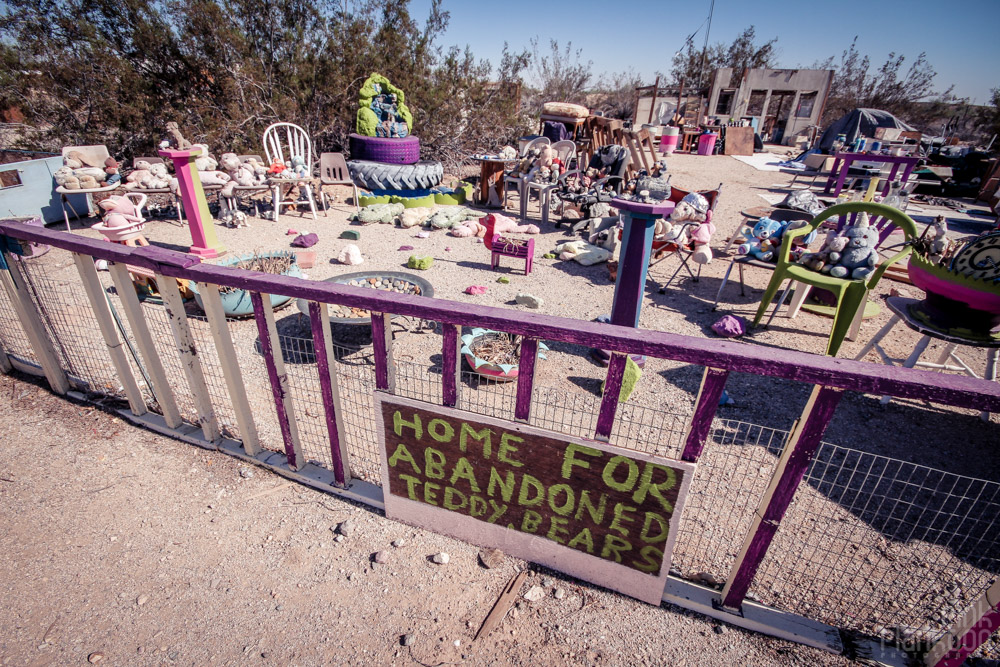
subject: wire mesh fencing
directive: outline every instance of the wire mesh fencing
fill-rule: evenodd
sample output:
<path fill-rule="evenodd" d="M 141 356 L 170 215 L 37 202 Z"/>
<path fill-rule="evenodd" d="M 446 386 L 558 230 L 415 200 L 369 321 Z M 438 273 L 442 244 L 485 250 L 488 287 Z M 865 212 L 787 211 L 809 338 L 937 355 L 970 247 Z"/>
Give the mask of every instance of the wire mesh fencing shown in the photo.
<path fill-rule="evenodd" d="M 1000 483 L 953 474 L 908 462 L 824 443 L 820 448 L 783 521 L 753 585 L 763 602 L 841 627 L 916 646 L 930 646 L 986 590 L 1000 570 Z"/>
<path fill-rule="evenodd" d="M 8 355 L 12 355 L 22 361 L 33 364 L 38 363 L 27 336 L 17 316 L 14 305 L 11 301 L 6 289 L 0 289 L 0 344 Z"/>

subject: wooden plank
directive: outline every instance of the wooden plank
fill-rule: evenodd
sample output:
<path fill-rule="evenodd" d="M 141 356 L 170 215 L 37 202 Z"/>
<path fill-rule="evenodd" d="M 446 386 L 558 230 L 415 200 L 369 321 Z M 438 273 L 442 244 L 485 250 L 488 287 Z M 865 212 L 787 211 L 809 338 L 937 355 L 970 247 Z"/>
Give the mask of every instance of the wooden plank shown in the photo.
<path fill-rule="evenodd" d="M 282 436 L 289 468 L 299 470 L 305 463 L 302 451 L 288 378 L 285 368 L 269 293 L 251 292 L 251 298 L 263 356 L 267 370 L 278 421 Z"/>
<path fill-rule="evenodd" d="M 629 357 L 625 354 L 614 352 L 610 360 L 595 432 L 595 439 L 602 441 L 608 441 L 614 425 L 626 364 Z"/>
<path fill-rule="evenodd" d="M 110 263 L 109 272 L 125 313 L 151 383 L 154 397 L 162 412 L 166 423 L 172 428 L 178 428 L 182 421 L 173 393 L 147 324 L 126 266 L 122 264 Z"/>
<path fill-rule="evenodd" d="M 206 441 L 216 442 L 220 435 L 217 419 L 212 405 L 196 345 L 190 327 L 176 281 L 157 273 L 155 279 L 165 308 L 181 361 L 181 365 L 187 379 L 197 413 L 199 425 Z"/>
<path fill-rule="evenodd" d="M 473 641 L 477 641 L 481 637 L 486 637 L 500 624 L 510 609 L 517 600 L 524 581 L 529 571 L 525 570 L 512 577 L 501 593 L 490 612 L 484 620 Z"/>
<path fill-rule="evenodd" d="M 941 639 L 926 654 L 924 664 L 930 667 L 959 667 L 965 663 L 966 658 L 984 644 L 996 630 L 1000 629 L 1000 580 L 995 580 L 987 591 L 976 600 L 952 625 Z"/>
<path fill-rule="evenodd" d="M 350 481 L 348 458 L 343 420 L 343 409 L 341 403 L 335 365 L 335 358 L 329 324 L 328 310 L 326 304 L 309 302 L 309 311 L 322 398 L 324 406 L 327 429 L 330 446 L 332 466 L 336 483 L 346 488 Z"/>
<path fill-rule="evenodd" d="M 210 330 L 223 373 L 227 389 L 233 408 L 244 450 L 253 457 L 261 451 L 259 437 L 251 408 L 246 394 L 245 385 L 236 352 L 226 318 L 219 291 L 218 286 L 210 283 L 197 283 L 198 289 L 201 295 Z"/>
<path fill-rule="evenodd" d="M 519 421 L 527 422 L 530 417 L 534 383 L 536 373 L 538 353 L 538 340 L 531 338 L 523 338 L 520 347 L 516 393 L 515 411 L 514 418 Z"/>
<path fill-rule="evenodd" d="M 442 331 L 442 404 L 449 407 L 456 407 L 458 403 L 461 377 L 460 350 L 461 344 L 459 333 L 461 328 L 452 324 L 442 324 Z"/>
<path fill-rule="evenodd" d="M 10 373 L 13 369 L 13 367 L 4 347 L 3 349 L 2 341 L 0 341 L 0 372 L 6 374 Z"/>
<path fill-rule="evenodd" d="M 697 462 L 709 433 L 729 372 L 724 370 L 707 367 L 703 371 L 703 376 L 696 402 L 696 406 L 689 425 L 686 437 L 686 443 L 681 458 L 686 461 Z"/>
<path fill-rule="evenodd" d="M 754 151 L 754 136 L 752 127 L 725 127 L 724 155 L 752 156 Z"/>
<path fill-rule="evenodd" d="M 58 394 L 65 394 L 69 388 L 69 382 L 37 311 L 26 290 L 24 277 L 17 262 L 5 250 L 0 255 L 0 281 L 6 290 L 35 355 L 44 372 L 51 389 Z"/>
<path fill-rule="evenodd" d="M 769 487 L 762 497 L 753 523 L 745 538 L 741 552 L 734 564 L 722 593 L 723 606 L 729 609 L 739 609 L 785 513 L 820 443 L 823 434 L 843 394 L 843 390 L 815 385 L 802 415 L 793 428 L 773 474 Z"/>
<path fill-rule="evenodd" d="M 909 369 L 887 369 L 881 366 L 788 350 L 778 357 L 765 348 L 736 341 L 711 339 L 657 331 L 650 331 L 527 312 L 512 314 L 509 309 L 449 301 L 418 296 L 394 294 L 305 279 L 261 274 L 210 264 L 187 263 L 188 256 L 160 248 L 155 262 L 140 254 L 148 248 L 133 249 L 72 234 L 0 221 L 0 234 L 80 252 L 116 262 L 147 262 L 165 275 L 258 291 L 281 293 L 292 297 L 356 307 L 379 313 L 391 313 L 441 322 L 502 330 L 512 334 L 650 356 L 692 364 L 829 386 L 865 393 L 926 400 L 943 404 L 1000 412 L 1000 389 L 997 385 L 963 375 L 941 374 Z"/>
<path fill-rule="evenodd" d="M 91 258 L 74 252 L 73 257 L 84 288 L 113 365 L 124 390 L 131 410 L 136 415 L 142 415 L 147 411 L 144 398 L 135 378 L 128 360 L 123 349 L 123 343 L 116 328 L 105 293 Z"/>
<path fill-rule="evenodd" d="M 392 349 L 391 321 L 392 310 L 388 309 L 384 312 L 371 312 L 371 320 L 376 382 L 376 389 L 395 393 L 395 372 Z"/>

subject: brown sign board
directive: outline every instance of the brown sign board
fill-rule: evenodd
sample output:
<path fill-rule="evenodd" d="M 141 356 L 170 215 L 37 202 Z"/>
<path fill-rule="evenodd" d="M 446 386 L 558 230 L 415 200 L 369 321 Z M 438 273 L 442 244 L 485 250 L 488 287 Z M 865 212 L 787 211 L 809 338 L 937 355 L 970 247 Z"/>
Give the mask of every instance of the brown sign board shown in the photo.
<path fill-rule="evenodd" d="M 526 425 L 376 392 L 386 516 L 478 545 L 492 547 L 653 604 L 661 603 L 684 500 L 695 469 L 694 464 L 652 456 L 599 442 L 572 437 Z"/>

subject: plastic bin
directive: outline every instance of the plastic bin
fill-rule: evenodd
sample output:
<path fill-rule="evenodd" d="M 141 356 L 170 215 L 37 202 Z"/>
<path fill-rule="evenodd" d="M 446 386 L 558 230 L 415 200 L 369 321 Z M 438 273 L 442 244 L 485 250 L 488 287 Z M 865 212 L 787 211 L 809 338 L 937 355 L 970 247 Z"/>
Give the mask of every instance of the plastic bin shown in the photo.
<path fill-rule="evenodd" d="M 679 128 L 671 126 L 665 127 L 661 137 L 659 151 L 662 154 L 672 154 L 677 148 L 679 140 Z"/>
<path fill-rule="evenodd" d="M 705 133 L 700 135 L 698 143 L 698 155 L 702 155 L 705 156 L 713 154 L 718 135 L 714 133 Z"/>

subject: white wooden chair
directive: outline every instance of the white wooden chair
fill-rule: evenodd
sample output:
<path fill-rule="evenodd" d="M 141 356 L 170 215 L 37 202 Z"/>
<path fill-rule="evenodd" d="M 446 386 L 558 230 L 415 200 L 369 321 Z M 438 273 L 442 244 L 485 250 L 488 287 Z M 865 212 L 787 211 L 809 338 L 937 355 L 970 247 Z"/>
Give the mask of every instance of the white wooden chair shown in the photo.
<path fill-rule="evenodd" d="M 317 209 L 313 192 L 312 175 L 313 161 L 311 141 L 305 130 L 299 126 L 291 123 L 275 123 L 266 128 L 263 137 L 264 150 L 268 165 L 276 161 L 286 163 L 296 156 L 301 157 L 309 170 L 309 176 L 303 180 L 274 178 L 269 181 L 272 191 L 275 220 L 277 220 L 283 206 L 297 206 L 297 201 L 282 201 L 282 187 L 294 183 L 301 182 L 306 199 L 310 207 L 313 218 L 317 220 Z"/>

